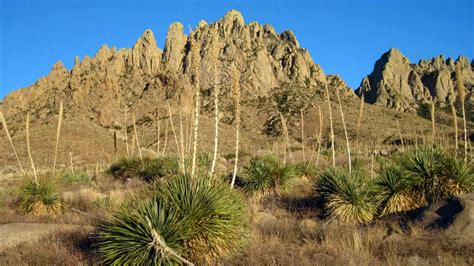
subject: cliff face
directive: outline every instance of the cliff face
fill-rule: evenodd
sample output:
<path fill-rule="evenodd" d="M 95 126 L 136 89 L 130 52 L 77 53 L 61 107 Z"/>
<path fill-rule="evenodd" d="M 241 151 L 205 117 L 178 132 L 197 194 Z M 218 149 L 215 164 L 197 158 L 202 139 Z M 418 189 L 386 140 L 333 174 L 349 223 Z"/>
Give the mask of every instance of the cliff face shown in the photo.
<path fill-rule="evenodd" d="M 183 33 L 183 24 L 177 23 L 170 25 L 163 51 L 157 47 L 157 43 L 151 30 L 146 30 L 132 48 L 118 49 L 103 45 L 93 57 L 76 58 L 73 68 L 69 72 L 60 61 L 54 65 L 50 73 L 29 87 L 16 91 L 5 97 L 0 106 L 7 115 L 11 117 L 28 111 L 40 118 L 44 118 L 57 108 L 59 101 L 64 101 L 66 108 L 66 115 L 81 116 L 105 127 L 123 124 L 124 107 L 134 112 L 138 117 L 153 112 L 166 101 L 189 113 L 192 108 L 192 97 L 194 89 L 190 81 L 194 74 L 192 69 L 197 69 L 204 98 L 211 95 L 214 86 L 221 86 L 221 97 L 223 102 L 231 100 L 230 73 L 231 65 L 239 72 L 243 100 L 248 101 L 261 97 L 271 97 L 272 90 L 281 86 L 302 87 L 308 90 L 320 90 L 326 82 L 326 76 L 320 66 L 314 63 L 307 50 L 301 48 L 294 34 L 290 30 L 279 34 L 269 25 L 261 25 L 255 22 L 246 24 L 240 12 L 233 10 L 212 25 L 202 21 L 188 36 Z M 190 60 L 193 54 L 198 54 L 197 60 Z M 193 61 L 198 66 L 191 66 Z"/>
<path fill-rule="evenodd" d="M 371 74 L 363 78 L 360 86 L 355 93 L 359 94 L 364 93 L 366 102 L 396 109 L 402 111 L 415 111 L 421 104 L 430 102 L 432 100 L 440 107 L 445 107 L 451 104 L 455 98 L 455 82 L 454 78 L 455 64 L 460 64 L 462 71 L 463 80 L 466 87 L 469 101 L 472 101 L 471 94 L 474 82 L 473 66 L 466 57 L 460 56 L 456 61 L 450 58 L 446 59 L 441 55 L 430 60 L 422 60 L 417 64 L 411 64 L 407 58 L 397 49 L 392 49 L 382 55 L 380 59 L 375 63 L 374 69 Z"/>

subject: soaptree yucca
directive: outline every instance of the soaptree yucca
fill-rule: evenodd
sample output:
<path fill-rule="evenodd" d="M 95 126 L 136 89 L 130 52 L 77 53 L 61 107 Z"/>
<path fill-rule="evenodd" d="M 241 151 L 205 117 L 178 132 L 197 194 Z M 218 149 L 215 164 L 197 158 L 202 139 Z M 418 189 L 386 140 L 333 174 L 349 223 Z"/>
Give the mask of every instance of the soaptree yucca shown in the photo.
<path fill-rule="evenodd" d="M 231 254 L 241 248 L 245 238 L 249 219 L 246 204 L 241 194 L 236 190 L 232 190 L 225 184 L 210 178 L 198 176 L 191 178 L 188 174 L 171 177 L 157 188 L 153 199 L 139 207 L 127 208 L 115 215 L 113 219 L 103 225 L 99 235 L 99 247 L 105 263 L 117 265 L 133 265 L 182 264 L 188 261 L 202 264 L 211 263 L 217 259 Z"/>
<path fill-rule="evenodd" d="M 324 204 L 326 212 L 330 219 L 334 219 L 348 223 L 366 223 L 372 220 L 376 211 L 376 205 L 373 199 L 371 183 L 366 180 L 361 172 L 355 171 L 350 175 L 346 172 L 342 170 L 334 168 L 330 168 L 321 173 L 315 184 L 315 191 L 316 197 L 320 199 Z"/>
<path fill-rule="evenodd" d="M 408 189 L 407 180 L 405 179 L 401 168 L 395 165 L 388 164 L 390 165 L 383 165 L 379 171 L 377 177 L 374 182 L 374 193 L 377 200 L 381 215 L 387 215 L 387 214 L 403 212 L 420 207 L 420 205 L 416 199 L 412 195 Z"/>
<path fill-rule="evenodd" d="M 60 195 L 57 190 L 56 185 L 53 181 L 49 180 L 40 179 L 37 184 L 35 181 L 29 181 L 21 188 L 19 198 L 17 203 L 18 211 L 25 214 L 31 214 L 37 216 L 54 216 L 58 215 L 62 212 L 63 206 L 61 200 Z"/>
<path fill-rule="evenodd" d="M 249 194 L 256 194 L 262 196 L 272 194 L 279 194 L 287 189 L 291 183 L 292 179 L 298 174 L 295 166 L 281 163 L 278 159 L 270 155 L 266 155 L 264 156 L 258 156 L 251 159 L 248 165 L 243 168 L 240 174 L 241 178 L 242 187 L 245 192 Z"/>

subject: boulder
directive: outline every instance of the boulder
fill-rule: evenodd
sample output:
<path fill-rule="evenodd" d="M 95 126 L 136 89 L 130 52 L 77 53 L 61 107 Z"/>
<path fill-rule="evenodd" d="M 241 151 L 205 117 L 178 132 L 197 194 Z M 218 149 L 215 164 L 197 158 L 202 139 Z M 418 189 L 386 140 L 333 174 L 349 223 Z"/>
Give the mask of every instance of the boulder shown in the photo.
<path fill-rule="evenodd" d="M 421 224 L 427 228 L 445 229 L 450 235 L 468 240 L 474 241 L 474 193 L 470 193 L 451 197 L 434 203 L 421 213 L 417 217 Z"/>

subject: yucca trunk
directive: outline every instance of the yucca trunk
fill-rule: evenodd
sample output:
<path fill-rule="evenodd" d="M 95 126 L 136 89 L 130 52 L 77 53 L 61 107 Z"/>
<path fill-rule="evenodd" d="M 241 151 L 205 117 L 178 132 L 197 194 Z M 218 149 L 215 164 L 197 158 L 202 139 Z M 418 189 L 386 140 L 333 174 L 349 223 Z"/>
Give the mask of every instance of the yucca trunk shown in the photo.
<path fill-rule="evenodd" d="M 54 160 L 52 172 L 54 174 L 56 166 L 57 160 L 58 149 L 59 143 L 61 126 L 62 122 L 63 110 L 63 103 L 61 100 L 60 104 L 59 109 L 58 121 L 56 137 L 55 151 L 54 156 Z"/>
<path fill-rule="evenodd" d="M 4 117 L 2 112 L 0 110 L 0 118 L 4 129 L 8 140 L 14 153 L 16 159 L 19 166 L 20 170 L 22 174 L 25 174 L 25 172 L 22 165 L 12 140 L 8 129 L 7 124 Z"/>
<path fill-rule="evenodd" d="M 31 114 L 27 113 L 26 120 L 26 138 L 27 150 L 31 165 L 31 166 L 33 170 L 35 184 L 38 186 L 39 184 L 37 176 L 36 168 L 34 162 L 31 152 L 30 144 L 30 140 L 29 123 L 29 119 L 30 115 Z"/>

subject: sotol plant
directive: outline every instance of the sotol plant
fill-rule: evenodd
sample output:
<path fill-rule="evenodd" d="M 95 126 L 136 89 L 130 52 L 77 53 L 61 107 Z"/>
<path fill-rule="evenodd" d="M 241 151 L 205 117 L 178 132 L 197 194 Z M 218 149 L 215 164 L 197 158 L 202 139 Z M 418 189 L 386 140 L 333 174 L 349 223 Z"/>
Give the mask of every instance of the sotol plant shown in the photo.
<path fill-rule="evenodd" d="M 256 194 L 263 196 L 273 194 L 279 194 L 287 190 L 293 178 L 297 177 L 297 169 L 292 165 L 282 163 L 277 159 L 270 155 L 258 157 L 258 156 L 251 159 L 248 165 L 244 167 L 240 173 L 241 179 L 241 185 L 244 191 L 249 194 Z"/>
<path fill-rule="evenodd" d="M 317 180 L 314 187 L 316 196 L 324 202 L 326 212 L 330 219 L 334 219 L 348 223 L 365 223 L 369 222 L 373 219 L 376 212 L 376 203 L 373 199 L 372 190 L 372 185 L 365 179 L 363 174 L 357 171 L 353 171 L 352 176 L 342 170 L 334 168 L 330 168 L 322 173 Z"/>
<path fill-rule="evenodd" d="M 212 263 L 217 259 L 234 253 L 243 246 L 249 220 L 246 204 L 241 194 L 236 190 L 231 190 L 227 185 L 207 177 L 196 176 L 192 178 L 188 175 L 180 175 L 172 178 L 157 189 L 155 198 L 142 206 L 138 207 L 125 209 L 115 215 L 113 219 L 103 225 L 99 235 L 99 247 L 105 263 L 116 265 L 136 265 L 179 264 L 193 262 L 204 264 Z"/>
<path fill-rule="evenodd" d="M 57 191 L 56 184 L 49 180 L 41 180 L 37 182 L 33 181 L 28 181 L 28 183 L 21 188 L 20 195 L 18 201 L 18 211 L 25 214 L 31 214 L 37 216 L 54 216 L 59 215 L 62 211 L 63 206 L 62 205 L 59 193 Z"/>

